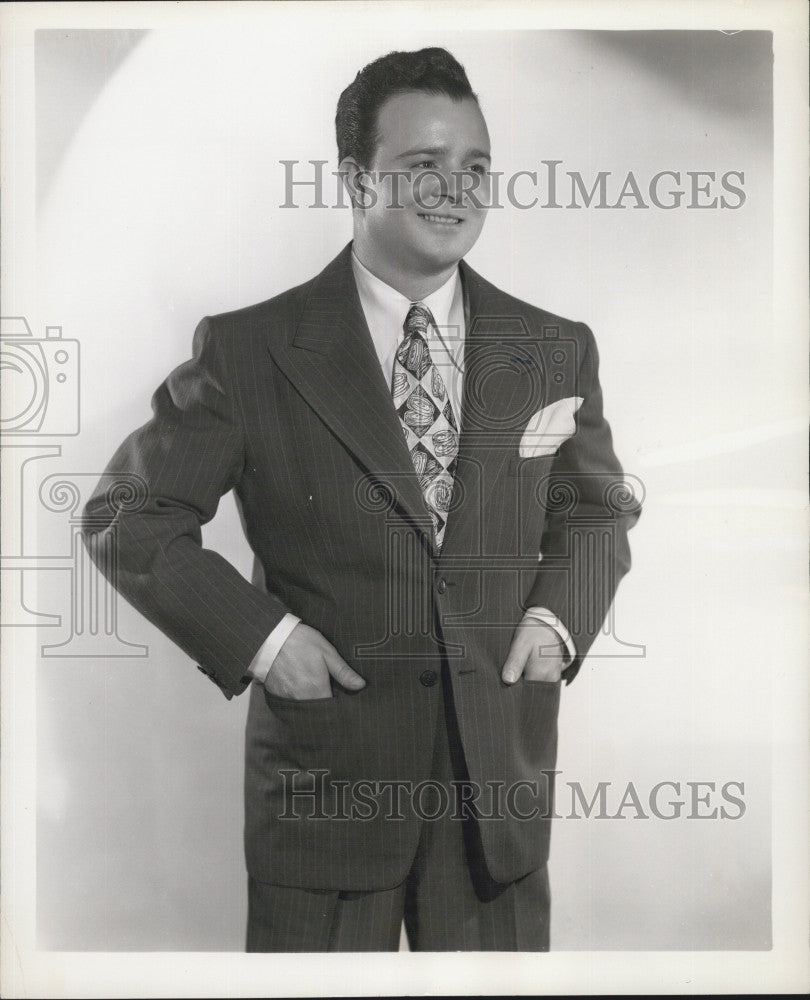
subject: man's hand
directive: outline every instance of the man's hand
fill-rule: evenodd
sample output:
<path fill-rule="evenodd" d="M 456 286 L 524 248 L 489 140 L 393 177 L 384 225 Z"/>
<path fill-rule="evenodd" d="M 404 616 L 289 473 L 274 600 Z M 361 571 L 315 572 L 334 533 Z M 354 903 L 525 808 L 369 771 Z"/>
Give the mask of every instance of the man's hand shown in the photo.
<path fill-rule="evenodd" d="M 508 684 L 514 683 L 523 675 L 527 681 L 542 681 L 555 682 L 559 680 L 562 672 L 564 647 L 562 641 L 554 628 L 541 622 L 526 618 L 516 628 L 507 658 L 502 671 L 502 680 Z"/>
<path fill-rule="evenodd" d="M 365 680 L 350 667 L 321 633 L 302 623 L 298 623 L 282 646 L 264 680 L 264 686 L 270 694 L 281 698 L 299 700 L 326 698 L 332 695 L 330 677 L 349 690 L 355 691 L 365 686 Z"/>

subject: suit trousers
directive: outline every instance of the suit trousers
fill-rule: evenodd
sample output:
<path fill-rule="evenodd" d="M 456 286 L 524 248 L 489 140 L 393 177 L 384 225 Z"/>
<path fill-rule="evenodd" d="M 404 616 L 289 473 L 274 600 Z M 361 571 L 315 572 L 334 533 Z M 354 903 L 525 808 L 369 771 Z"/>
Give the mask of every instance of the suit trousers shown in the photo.
<path fill-rule="evenodd" d="M 411 951 L 549 951 L 550 892 L 546 865 L 508 885 L 493 881 L 485 863 L 477 820 L 463 803 L 460 783 L 468 780 L 452 697 L 448 664 L 443 664 L 439 706 L 430 785 L 425 790 L 435 795 L 434 803 L 421 798 L 421 815 L 437 819 L 423 818 L 417 849 L 406 880 L 392 889 L 364 892 L 318 891 L 267 884 L 248 877 L 247 952 L 398 951 L 403 918 Z M 441 796 L 435 784 L 447 787 L 447 797 Z"/>

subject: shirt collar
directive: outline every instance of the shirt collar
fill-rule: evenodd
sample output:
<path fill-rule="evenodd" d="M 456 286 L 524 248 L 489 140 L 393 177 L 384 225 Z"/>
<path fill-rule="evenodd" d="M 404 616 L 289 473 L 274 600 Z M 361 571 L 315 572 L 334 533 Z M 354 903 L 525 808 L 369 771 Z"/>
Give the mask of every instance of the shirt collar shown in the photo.
<path fill-rule="evenodd" d="M 396 319 L 400 330 L 412 301 L 374 275 L 363 265 L 352 250 L 352 266 L 361 299 L 370 303 L 384 314 Z M 430 310 L 438 327 L 443 328 L 448 325 L 450 312 L 459 283 L 459 269 L 457 266 L 445 283 L 435 291 L 420 301 Z"/>

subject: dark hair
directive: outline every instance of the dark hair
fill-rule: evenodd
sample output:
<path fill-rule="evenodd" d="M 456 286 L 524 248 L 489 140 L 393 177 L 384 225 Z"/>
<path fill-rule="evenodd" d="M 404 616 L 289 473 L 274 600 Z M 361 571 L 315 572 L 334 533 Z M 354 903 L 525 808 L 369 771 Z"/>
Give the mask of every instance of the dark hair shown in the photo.
<path fill-rule="evenodd" d="M 387 99 L 396 94 L 409 91 L 419 91 L 435 94 L 444 94 L 456 100 L 470 98 L 477 101 L 463 67 L 446 49 L 434 47 L 411 52 L 394 51 L 373 61 L 361 70 L 339 98 L 335 122 L 339 162 L 351 155 L 362 167 L 369 167 L 378 141 L 377 126 L 379 109 Z"/>

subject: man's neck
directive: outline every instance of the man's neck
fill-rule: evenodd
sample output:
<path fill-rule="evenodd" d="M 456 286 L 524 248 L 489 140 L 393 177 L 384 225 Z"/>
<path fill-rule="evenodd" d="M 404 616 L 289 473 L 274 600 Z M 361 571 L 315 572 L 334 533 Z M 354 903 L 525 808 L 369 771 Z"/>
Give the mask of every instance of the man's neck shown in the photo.
<path fill-rule="evenodd" d="M 374 258 L 366 252 L 364 247 L 355 240 L 353 244 L 353 251 L 360 263 L 376 277 L 413 302 L 421 301 L 444 285 L 458 266 L 458 261 L 437 274 L 421 275 L 409 274 L 395 264 L 387 264 L 378 258 Z"/>

